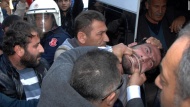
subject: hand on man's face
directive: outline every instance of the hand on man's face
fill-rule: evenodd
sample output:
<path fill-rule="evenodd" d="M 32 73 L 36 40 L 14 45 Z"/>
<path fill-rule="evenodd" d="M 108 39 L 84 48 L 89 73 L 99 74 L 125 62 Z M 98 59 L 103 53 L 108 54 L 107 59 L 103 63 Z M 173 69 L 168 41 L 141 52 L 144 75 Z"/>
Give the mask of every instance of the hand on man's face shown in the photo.
<path fill-rule="evenodd" d="M 139 72 L 143 73 L 154 68 L 159 65 L 161 58 L 160 50 L 155 46 L 152 45 L 148 43 L 143 43 L 145 44 L 137 45 L 132 47 L 133 49 L 133 55 L 129 56 L 130 55 L 124 55 L 123 58 L 122 64 L 124 71 L 124 73 L 129 74 L 133 74 L 134 70 L 134 69 L 138 69 L 139 71 Z"/>
<path fill-rule="evenodd" d="M 146 43 L 149 43 L 155 46 L 159 49 L 162 49 L 162 45 L 160 41 L 160 40 L 157 39 L 153 37 L 149 37 L 146 41 Z"/>
<path fill-rule="evenodd" d="M 161 40 L 159 40 L 154 37 L 150 37 L 148 39 L 144 38 L 143 40 L 146 39 L 146 41 L 144 42 L 151 44 L 155 46 L 159 49 L 162 49 L 162 45 L 160 41 Z M 137 42 L 133 42 L 133 43 L 128 44 L 128 47 L 132 47 L 138 44 Z"/>
<path fill-rule="evenodd" d="M 139 73 L 137 68 L 132 75 L 129 75 L 129 81 L 127 85 L 129 86 L 133 85 L 137 85 L 141 86 L 146 80 L 146 77 L 144 73 Z"/>
<path fill-rule="evenodd" d="M 132 55 L 133 51 L 133 50 L 122 43 L 119 44 L 112 47 L 113 52 L 118 58 L 121 64 L 122 60 L 123 55 Z"/>

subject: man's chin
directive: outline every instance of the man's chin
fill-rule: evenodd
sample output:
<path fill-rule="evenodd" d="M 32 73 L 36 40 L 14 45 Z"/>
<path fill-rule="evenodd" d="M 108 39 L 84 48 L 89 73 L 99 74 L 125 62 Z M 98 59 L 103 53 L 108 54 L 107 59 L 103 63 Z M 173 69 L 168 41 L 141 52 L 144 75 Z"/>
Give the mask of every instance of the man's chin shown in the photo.
<path fill-rule="evenodd" d="M 38 57 L 35 62 L 34 64 L 33 62 L 33 67 L 35 67 L 39 65 L 41 58 L 42 57 Z"/>
<path fill-rule="evenodd" d="M 143 69 L 142 67 L 141 72 L 141 73 L 145 73 L 147 71 L 151 69 Z"/>
<path fill-rule="evenodd" d="M 163 17 L 158 17 L 156 21 L 159 22 L 161 21 Z"/>
<path fill-rule="evenodd" d="M 36 64 L 37 65 L 40 63 L 41 57 L 39 57 L 38 59 L 37 57 Z"/>

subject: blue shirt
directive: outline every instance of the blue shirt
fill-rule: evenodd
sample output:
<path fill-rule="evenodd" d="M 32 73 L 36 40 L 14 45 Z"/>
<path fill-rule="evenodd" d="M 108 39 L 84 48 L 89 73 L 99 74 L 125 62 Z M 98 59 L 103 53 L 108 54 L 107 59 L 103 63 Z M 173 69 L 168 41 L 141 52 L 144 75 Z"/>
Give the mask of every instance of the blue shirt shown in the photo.
<path fill-rule="evenodd" d="M 44 54 L 43 52 L 42 57 L 46 59 L 50 65 L 52 64 L 54 59 L 54 55 L 56 50 L 67 38 L 71 38 L 71 37 L 68 33 L 64 31 L 62 27 L 59 27 L 55 29 L 51 31 L 50 31 L 44 35 L 44 36 L 41 40 L 41 44 L 44 49 Z"/>

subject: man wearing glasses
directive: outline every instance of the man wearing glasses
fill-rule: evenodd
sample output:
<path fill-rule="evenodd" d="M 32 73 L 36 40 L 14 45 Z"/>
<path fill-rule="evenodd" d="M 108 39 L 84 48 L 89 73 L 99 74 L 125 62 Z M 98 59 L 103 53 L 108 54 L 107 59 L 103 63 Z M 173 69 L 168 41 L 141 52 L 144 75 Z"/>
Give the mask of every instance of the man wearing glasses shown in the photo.
<path fill-rule="evenodd" d="M 117 57 L 112 53 L 104 50 L 95 50 L 88 52 L 77 59 L 74 65 L 73 69 L 70 83 L 73 88 L 82 96 L 96 106 L 99 107 L 113 106 L 114 103 L 117 99 L 120 91 L 119 90 L 121 87 L 123 83 L 122 77 L 120 72 L 119 71 L 118 67 L 119 65 L 119 61 Z"/>

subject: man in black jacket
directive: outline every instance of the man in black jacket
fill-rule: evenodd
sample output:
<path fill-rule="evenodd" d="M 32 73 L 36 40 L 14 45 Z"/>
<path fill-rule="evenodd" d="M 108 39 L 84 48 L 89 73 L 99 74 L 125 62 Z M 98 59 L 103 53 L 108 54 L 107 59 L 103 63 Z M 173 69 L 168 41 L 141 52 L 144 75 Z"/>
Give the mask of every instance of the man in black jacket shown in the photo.
<path fill-rule="evenodd" d="M 75 18 L 79 13 L 83 11 L 83 1 L 81 0 L 75 0 L 72 8 L 71 5 L 71 0 L 55 0 L 60 10 L 61 18 L 61 25 L 63 29 L 67 32 L 73 37 L 74 37 L 74 22 Z"/>
<path fill-rule="evenodd" d="M 40 56 L 44 51 L 44 50 L 40 43 L 40 35 L 41 33 L 33 26 L 26 22 L 22 21 L 19 21 L 10 26 L 3 39 L 3 43 L 2 47 L 4 52 L 0 57 L 0 92 L 10 97 L 21 100 L 28 100 L 39 99 L 41 92 L 41 88 L 40 90 L 42 79 L 46 72 L 49 67 L 46 60 L 40 58 Z"/>

